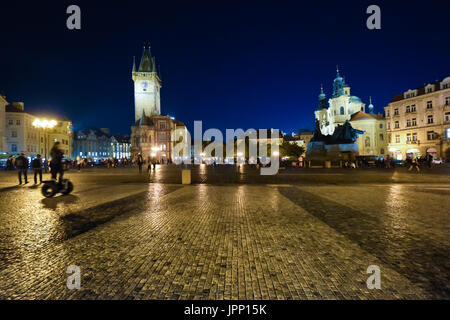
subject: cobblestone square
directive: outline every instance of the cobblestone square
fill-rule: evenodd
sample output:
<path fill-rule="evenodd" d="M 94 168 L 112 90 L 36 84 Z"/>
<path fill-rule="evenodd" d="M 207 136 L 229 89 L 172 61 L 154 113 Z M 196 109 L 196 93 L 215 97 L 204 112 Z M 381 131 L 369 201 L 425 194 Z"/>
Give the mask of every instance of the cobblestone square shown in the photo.
<path fill-rule="evenodd" d="M 278 176 L 263 178 L 250 169 L 194 168 L 192 185 L 180 185 L 180 168 L 158 166 L 156 172 L 139 174 L 136 169 L 92 169 L 68 172 L 67 176 L 75 183 L 75 190 L 71 195 L 45 199 L 34 185 L 17 186 L 15 173 L 0 172 L 0 299 L 320 299 L 433 299 L 450 297 L 449 261 L 450 249 L 450 184 L 448 172 L 415 174 L 402 171 L 376 171 L 314 170 L 282 171 Z M 81 290 L 68 290 L 66 269 L 72 265 L 80 266 Z M 366 280 L 370 275 L 366 271 L 370 265 L 378 265 L 381 271 L 381 289 L 367 289 Z"/>

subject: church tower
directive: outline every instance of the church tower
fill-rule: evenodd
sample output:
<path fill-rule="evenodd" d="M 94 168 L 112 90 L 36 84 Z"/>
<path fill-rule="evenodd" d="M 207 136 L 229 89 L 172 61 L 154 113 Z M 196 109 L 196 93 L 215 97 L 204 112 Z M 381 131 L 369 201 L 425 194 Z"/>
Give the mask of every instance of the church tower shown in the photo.
<path fill-rule="evenodd" d="M 157 116 L 161 114 L 160 99 L 161 80 L 156 70 L 155 58 L 151 56 L 150 46 L 147 47 L 144 45 L 143 53 L 140 62 L 139 69 L 136 69 L 136 65 L 135 60 L 133 60 L 132 73 L 132 78 L 134 82 L 135 102 L 135 122 L 139 121 L 144 116 L 150 117 L 153 116 Z"/>

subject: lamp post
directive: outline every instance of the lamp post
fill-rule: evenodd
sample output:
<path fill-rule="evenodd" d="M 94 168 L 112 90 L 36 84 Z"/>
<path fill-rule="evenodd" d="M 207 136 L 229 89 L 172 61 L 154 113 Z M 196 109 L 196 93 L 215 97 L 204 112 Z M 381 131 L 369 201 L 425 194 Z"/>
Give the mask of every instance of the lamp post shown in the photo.
<path fill-rule="evenodd" d="M 38 128 L 43 129 L 45 142 L 44 143 L 44 148 L 45 152 L 44 157 L 45 155 L 44 168 L 45 172 L 48 172 L 47 165 L 45 165 L 45 160 L 48 164 L 47 153 L 47 139 L 48 141 L 47 133 L 47 129 L 51 129 L 56 126 L 57 122 L 55 121 L 57 120 L 35 119 L 32 124 L 34 127 Z"/>

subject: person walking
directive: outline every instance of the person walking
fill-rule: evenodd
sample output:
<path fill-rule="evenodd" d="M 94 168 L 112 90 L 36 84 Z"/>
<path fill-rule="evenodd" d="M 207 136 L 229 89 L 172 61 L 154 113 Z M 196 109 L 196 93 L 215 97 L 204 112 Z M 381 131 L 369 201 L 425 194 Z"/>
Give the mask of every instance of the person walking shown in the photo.
<path fill-rule="evenodd" d="M 22 183 L 22 175 L 24 176 L 25 184 L 28 184 L 27 173 L 29 165 L 28 159 L 25 157 L 24 153 L 22 153 L 16 158 L 15 163 L 15 165 L 18 170 L 18 174 L 19 184 L 20 186 Z"/>
<path fill-rule="evenodd" d="M 426 157 L 426 161 L 429 169 L 430 168 L 432 167 L 433 156 L 432 155 L 428 153 Z"/>
<path fill-rule="evenodd" d="M 142 173 L 142 169 L 143 163 L 144 162 L 143 158 L 141 154 L 138 154 L 137 158 L 137 162 L 139 169 L 139 173 Z"/>
<path fill-rule="evenodd" d="M 42 182 L 42 168 L 43 164 L 42 159 L 40 154 L 37 154 L 37 157 L 33 160 L 31 164 L 31 168 L 33 169 L 34 175 L 34 184 L 37 184 L 37 177 L 39 174 L 39 181 L 40 185 Z"/>
<path fill-rule="evenodd" d="M 78 171 L 82 170 L 81 169 L 81 167 L 83 163 L 83 159 L 79 156 L 77 156 L 76 161 Z"/>
<path fill-rule="evenodd" d="M 148 155 L 147 162 L 147 172 L 150 172 L 152 163 L 151 157 L 149 156 Z"/>
<path fill-rule="evenodd" d="M 64 173 L 63 164 L 63 160 L 64 154 L 61 148 L 60 147 L 60 142 L 56 141 L 50 152 L 51 156 L 50 166 L 51 168 L 51 176 L 53 180 L 57 179 L 58 172 L 59 174 L 59 179 L 58 181 L 61 185 L 63 178 Z"/>
<path fill-rule="evenodd" d="M 412 158 L 411 160 L 411 164 L 408 170 L 409 171 L 410 171 L 414 168 L 418 171 L 416 172 L 420 172 L 419 164 L 419 160 L 416 156 L 416 158 Z"/>

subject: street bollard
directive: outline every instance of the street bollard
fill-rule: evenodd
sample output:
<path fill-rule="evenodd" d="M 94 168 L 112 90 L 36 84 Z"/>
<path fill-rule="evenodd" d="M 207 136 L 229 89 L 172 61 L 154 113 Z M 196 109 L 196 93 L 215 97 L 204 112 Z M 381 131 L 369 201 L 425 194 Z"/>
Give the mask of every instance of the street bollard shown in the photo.
<path fill-rule="evenodd" d="M 182 184 L 191 184 L 191 170 L 189 169 L 183 169 L 182 172 Z"/>

